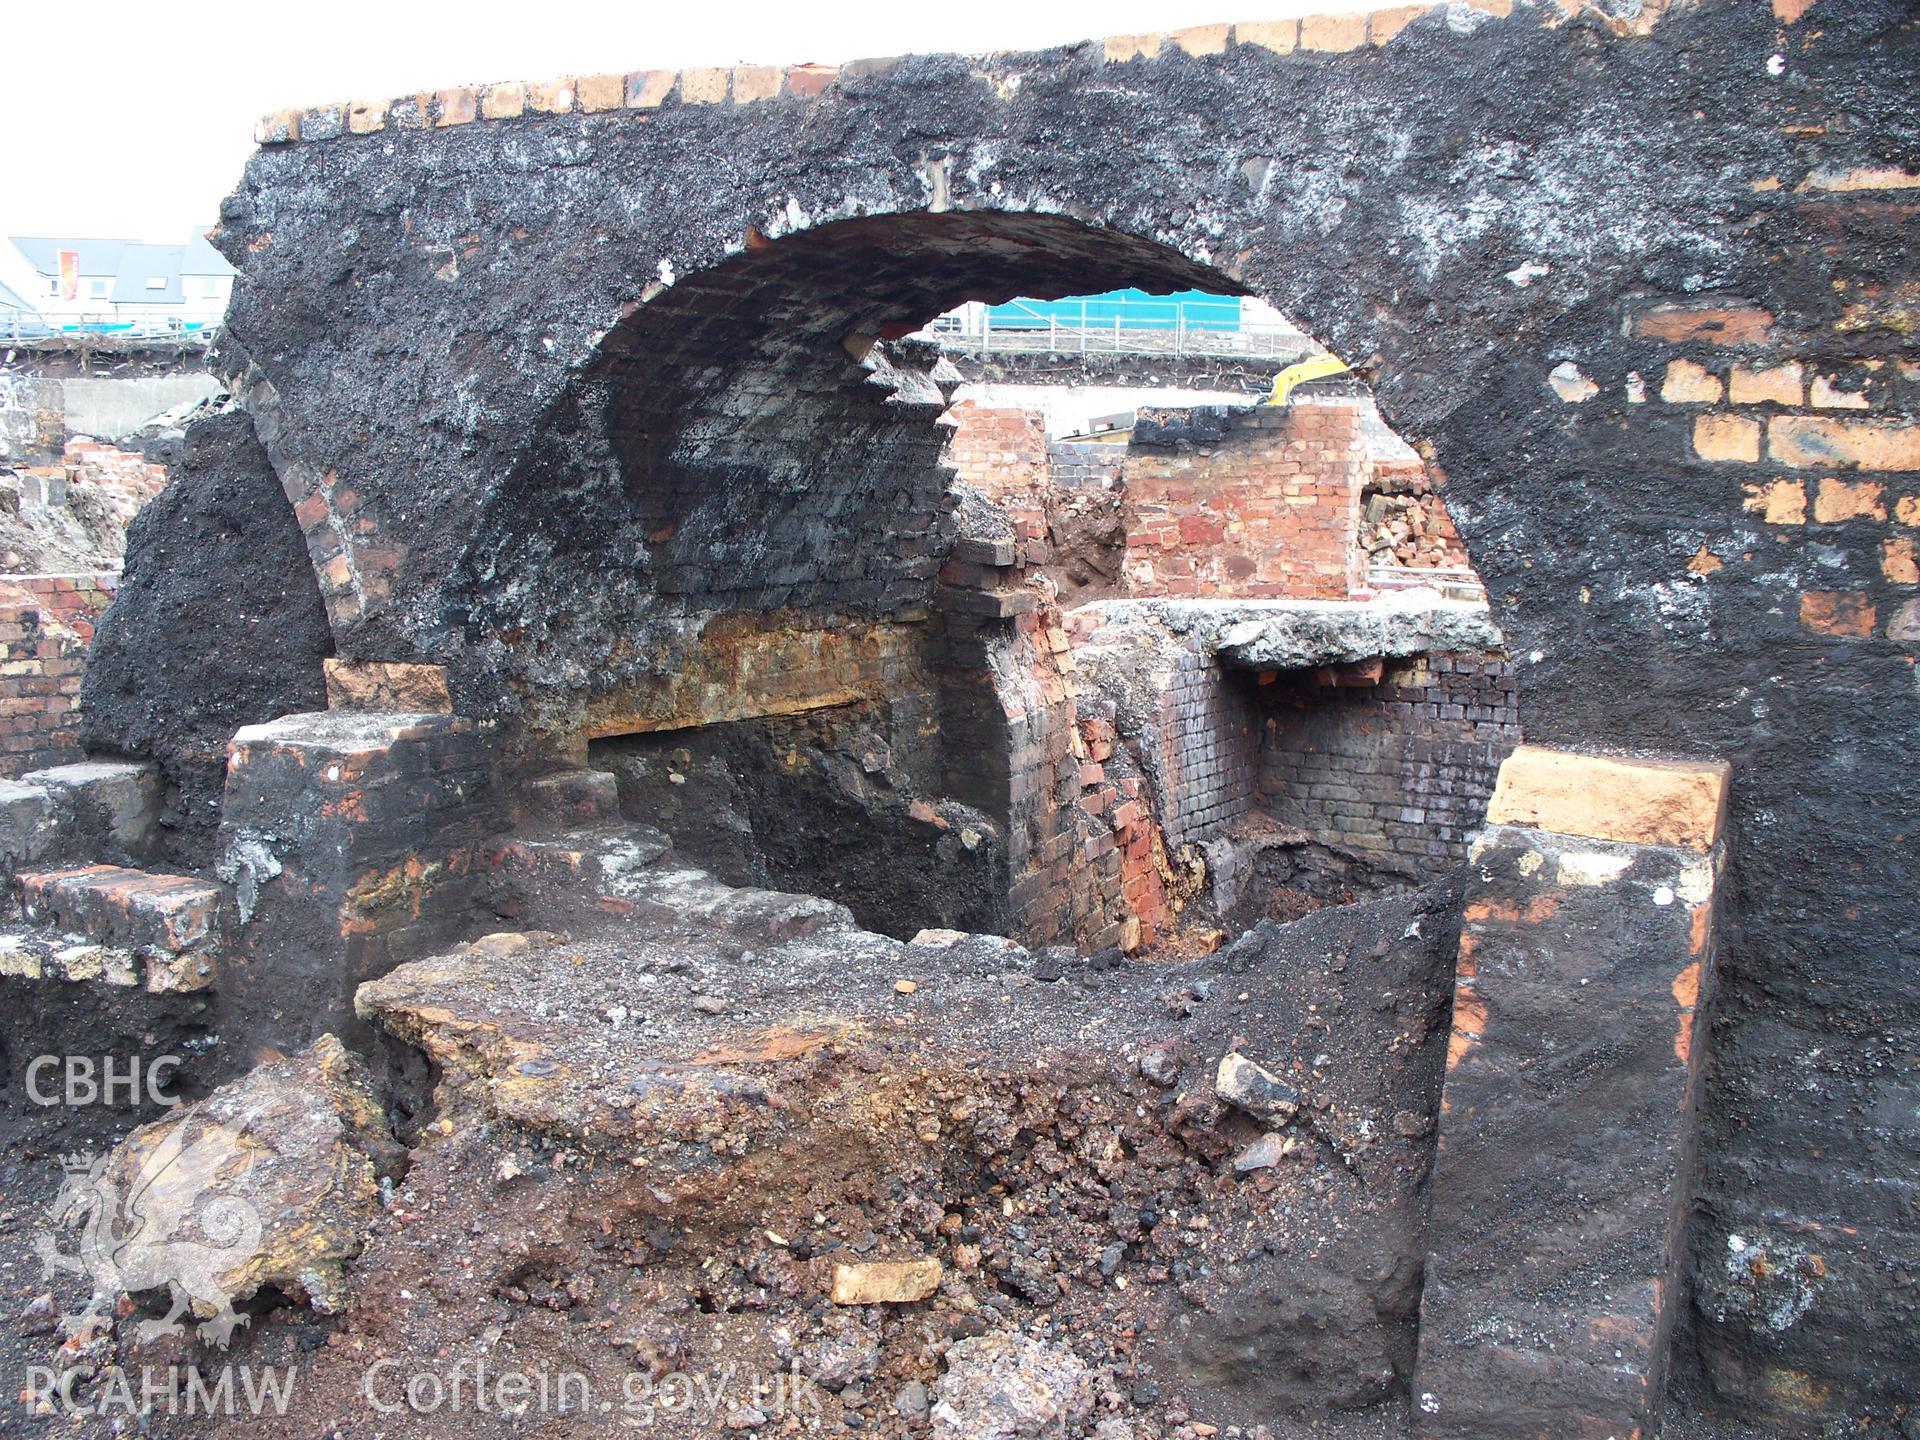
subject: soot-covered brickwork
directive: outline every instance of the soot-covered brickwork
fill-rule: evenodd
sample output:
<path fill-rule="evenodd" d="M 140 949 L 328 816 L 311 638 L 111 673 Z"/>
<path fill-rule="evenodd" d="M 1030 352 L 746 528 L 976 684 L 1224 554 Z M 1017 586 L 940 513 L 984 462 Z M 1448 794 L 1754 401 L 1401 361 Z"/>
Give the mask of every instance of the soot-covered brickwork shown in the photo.
<path fill-rule="evenodd" d="M 326 614 L 293 517 L 247 414 L 233 413 L 198 423 L 189 433 L 169 486 L 133 521 L 120 591 L 128 600 L 102 616 L 80 690 L 81 740 L 92 751 L 140 755 L 158 763 L 166 788 L 160 851 L 177 863 L 209 864 L 226 770 L 228 743 L 240 726 L 326 706 L 322 662 L 334 649 Z"/>
<path fill-rule="evenodd" d="M 1261 719 L 1259 791 L 1264 805 L 1277 819 L 1314 830 L 1322 840 L 1368 853 L 1398 857 L 1421 872 L 1449 873 L 1457 866 L 1466 837 L 1480 826 L 1499 765 L 1519 738 L 1511 662 L 1501 654 L 1434 654 L 1363 677 L 1311 672 L 1265 675 L 1257 690 Z"/>
<path fill-rule="evenodd" d="M 1912 235 L 1920 33 L 1898 0 L 1569 4 L 1461 4 L 1323 21 L 1249 24 L 983 59 L 929 56 L 820 69 L 602 78 L 476 104 L 471 91 L 281 117 L 222 213 L 219 244 L 242 270 L 223 353 L 299 526 L 342 655 L 449 665 L 456 704 L 523 750 L 579 753 L 590 700 L 624 686 L 644 706 L 653 633 L 697 634 L 706 616 L 777 607 L 917 629 L 946 543 L 932 423 L 942 398 L 935 365 L 873 345 L 966 298 L 1083 293 L 1120 285 L 1257 293 L 1364 370 L 1387 420 L 1431 461 L 1512 648 L 1521 726 L 1534 742 L 1724 758 L 1733 765 L 1718 1016 L 1707 1042 L 1699 1202 L 1687 1220 L 1680 1375 L 1704 1374 L 1718 1404 L 1796 1422 L 1912 1401 L 1920 1165 L 1912 1124 L 1920 1013 L 1912 992 L 1916 604 L 1911 544 L 1920 498 L 1920 364 Z M 128 701 L 90 710 L 96 742 L 164 758 L 189 753 L 202 709 L 245 710 L 259 666 L 240 685 L 157 616 L 243 604 L 259 566 L 161 578 L 162 531 L 148 525 L 133 536 L 132 573 L 96 653 Z M 151 698 L 175 663 L 206 684 L 181 718 Z M 250 554 L 288 523 L 262 506 L 243 527 Z M 220 461 L 223 476 L 259 468 L 244 446 Z"/>

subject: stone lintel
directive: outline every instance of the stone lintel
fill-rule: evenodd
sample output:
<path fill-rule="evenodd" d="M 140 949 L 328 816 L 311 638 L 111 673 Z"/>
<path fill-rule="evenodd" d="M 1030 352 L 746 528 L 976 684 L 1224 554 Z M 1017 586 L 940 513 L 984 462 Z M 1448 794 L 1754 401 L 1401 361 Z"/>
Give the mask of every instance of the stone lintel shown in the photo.
<path fill-rule="evenodd" d="M 1619 758 L 1522 745 L 1502 765 L 1488 812 L 1488 824 L 1524 826 L 1568 835 L 1640 845 L 1663 845 L 1706 851 L 1718 841 L 1723 829 L 1730 769 L 1726 762 Z"/>

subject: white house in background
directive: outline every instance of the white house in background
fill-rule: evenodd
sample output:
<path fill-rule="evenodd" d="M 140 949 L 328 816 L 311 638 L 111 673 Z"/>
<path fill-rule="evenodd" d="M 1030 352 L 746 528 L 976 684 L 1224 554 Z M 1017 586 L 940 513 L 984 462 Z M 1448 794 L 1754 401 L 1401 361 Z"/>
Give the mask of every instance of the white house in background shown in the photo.
<path fill-rule="evenodd" d="M 33 305 L 48 323 L 77 319 L 83 315 L 109 315 L 112 307 L 111 293 L 124 249 L 132 242 L 118 239 L 11 236 L 0 248 L 0 280 Z"/>
<path fill-rule="evenodd" d="M 182 245 L 156 245 L 126 240 L 73 237 L 10 237 L 0 245 L 0 282 L 31 304 L 45 323 L 56 328 L 136 326 L 144 329 L 199 328 L 218 324 L 225 310 L 236 271 L 198 234 Z"/>

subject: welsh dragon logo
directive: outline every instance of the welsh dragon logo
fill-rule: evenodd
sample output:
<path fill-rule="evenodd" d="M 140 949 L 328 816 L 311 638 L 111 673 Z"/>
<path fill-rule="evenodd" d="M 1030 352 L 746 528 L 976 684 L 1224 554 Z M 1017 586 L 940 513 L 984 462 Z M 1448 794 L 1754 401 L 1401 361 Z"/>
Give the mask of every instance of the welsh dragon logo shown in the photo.
<path fill-rule="evenodd" d="M 248 1318 L 235 1312 L 226 1281 L 258 1251 L 263 1226 L 254 1206 L 228 1193 L 207 1193 L 218 1182 L 223 1191 L 234 1176 L 216 1174 L 219 1166 L 250 1150 L 243 1133 L 211 1121 L 189 1119 L 174 1125 L 148 1150 L 129 1150 L 130 1160 L 116 1167 L 112 1155 L 65 1157 L 65 1181 L 46 1211 L 54 1226 L 35 1235 L 35 1246 L 47 1274 L 84 1274 L 92 1280 L 93 1292 L 83 1311 L 61 1317 L 69 1335 L 91 1323 L 109 1321 L 121 1296 L 166 1287 L 172 1300 L 166 1316 L 141 1322 L 136 1331 L 142 1342 L 182 1332 L 190 1319 L 200 1339 L 225 1347 Z M 59 1232 L 79 1231 L 76 1253 L 61 1250 Z"/>

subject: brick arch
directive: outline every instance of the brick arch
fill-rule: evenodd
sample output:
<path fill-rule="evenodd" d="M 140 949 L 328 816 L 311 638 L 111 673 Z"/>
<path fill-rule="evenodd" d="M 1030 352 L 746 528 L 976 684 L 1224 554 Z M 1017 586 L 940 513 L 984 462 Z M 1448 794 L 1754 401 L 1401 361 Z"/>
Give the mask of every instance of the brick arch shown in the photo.
<path fill-rule="evenodd" d="M 1885 1077 L 1881 1037 L 1920 1028 L 1911 990 L 1912 907 L 1885 878 L 1920 823 L 1912 795 L 1915 505 L 1911 101 L 1920 56 L 1905 7 L 1878 0 L 1511 6 L 1503 0 L 1307 22 L 1253 23 L 987 58 L 915 57 L 843 68 L 637 73 L 324 107 L 277 119 L 223 214 L 222 244 L 241 267 L 228 347 L 322 576 L 343 653 L 371 659 L 434 658 L 453 666 L 462 704 L 505 704 L 468 603 L 477 528 L 502 517 L 537 436 L 589 436 L 601 411 L 580 379 L 603 334 L 644 287 L 714 269 L 749 242 L 873 213 L 1075 214 L 1215 264 L 1368 369 L 1390 423 L 1431 446 L 1457 519 L 1521 658 L 1522 721 L 1535 740 L 1736 759 L 1729 828 L 1739 886 L 1703 1152 L 1702 1266 L 1724 1261 L 1731 1235 L 1817 1233 L 1828 1278 L 1795 1324 L 1776 1332 L 1740 1293 L 1697 1327 L 1724 1394 L 1761 1409 L 1839 1410 L 1904 1398 L 1890 1377 L 1912 1373 L 1912 1327 L 1866 1323 L 1886 1293 L 1881 1257 L 1915 1241 L 1909 1195 L 1920 1174 L 1867 1096 Z M 1798 1084 L 1795 1058 L 1818 1050 L 1837 1078 L 1828 1094 Z M 505 553 L 489 584 L 527 583 Z"/>
<path fill-rule="evenodd" d="M 489 667 L 523 676 L 539 710 L 585 701 L 589 728 L 608 728 L 639 700 L 608 698 L 659 673 L 673 640 L 718 614 L 832 617 L 864 625 L 924 616 L 950 540 L 942 415 L 949 389 L 932 348 L 896 340 L 962 301 L 1055 296 L 1117 288 L 1238 290 L 1238 282 L 1162 244 L 1060 215 L 920 211 L 826 222 L 751 246 L 652 295 L 612 328 L 538 427 L 516 472 L 490 499 L 460 565 L 470 645 L 489 650 Z M 510 587 L 497 583 L 504 570 L 522 578 Z"/>

